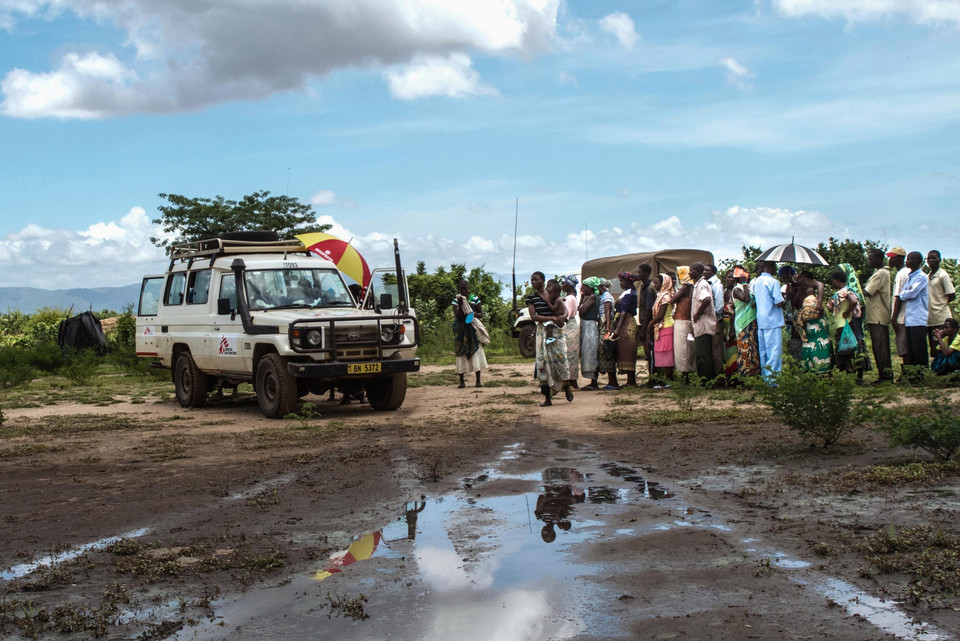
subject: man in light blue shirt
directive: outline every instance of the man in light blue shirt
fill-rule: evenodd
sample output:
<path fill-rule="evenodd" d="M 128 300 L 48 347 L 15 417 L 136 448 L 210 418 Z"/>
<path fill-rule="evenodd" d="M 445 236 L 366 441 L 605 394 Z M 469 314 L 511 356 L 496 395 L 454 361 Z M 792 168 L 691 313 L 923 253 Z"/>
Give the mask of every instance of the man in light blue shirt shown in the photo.
<path fill-rule="evenodd" d="M 906 258 L 906 267 L 911 270 L 908 279 L 900 291 L 898 298 L 905 310 L 905 329 L 907 336 L 907 353 L 904 357 L 904 366 L 929 367 L 929 359 L 927 346 L 928 290 L 928 276 L 922 271 L 923 255 L 919 252 L 910 252 Z"/>
<path fill-rule="evenodd" d="M 773 276 L 776 266 L 774 262 L 759 262 L 757 266 L 758 275 L 750 285 L 750 289 L 755 299 L 757 308 L 758 342 L 761 369 L 765 380 L 770 383 L 774 375 L 780 372 L 782 365 L 782 329 L 784 325 L 783 307 L 784 303 L 779 281 Z"/>

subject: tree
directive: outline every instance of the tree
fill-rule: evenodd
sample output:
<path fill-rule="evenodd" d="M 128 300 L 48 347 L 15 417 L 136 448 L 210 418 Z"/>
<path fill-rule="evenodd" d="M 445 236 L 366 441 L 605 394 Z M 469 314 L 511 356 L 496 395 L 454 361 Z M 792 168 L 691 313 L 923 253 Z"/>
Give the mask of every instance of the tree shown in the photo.
<path fill-rule="evenodd" d="M 460 280 L 467 280 L 471 294 L 477 295 L 482 302 L 484 313 L 484 323 L 490 329 L 498 327 L 505 322 L 507 305 L 502 298 L 503 285 L 481 267 L 475 267 L 468 272 L 464 264 L 452 264 L 448 270 L 443 267 L 437 267 L 434 273 L 428 273 L 423 261 L 418 261 L 416 273 L 408 275 L 409 289 L 420 319 L 426 323 L 445 318 L 457 293 L 457 286 Z"/>
<path fill-rule="evenodd" d="M 173 239 L 150 238 L 153 244 L 160 247 L 214 237 L 227 232 L 261 230 L 276 231 L 283 239 L 309 232 L 326 231 L 331 226 L 317 224 L 315 215 L 310 205 L 288 196 L 270 196 L 270 191 L 259 191 L 243 197 L 239 202 L 225 199 L 219 195 L 214 198 L 192 198 L 175 194 L 158 194 L 170 204 L 158 206 L 161 216 L 152 222 L 163 226 L 163 232 L 177 234 Z"/>

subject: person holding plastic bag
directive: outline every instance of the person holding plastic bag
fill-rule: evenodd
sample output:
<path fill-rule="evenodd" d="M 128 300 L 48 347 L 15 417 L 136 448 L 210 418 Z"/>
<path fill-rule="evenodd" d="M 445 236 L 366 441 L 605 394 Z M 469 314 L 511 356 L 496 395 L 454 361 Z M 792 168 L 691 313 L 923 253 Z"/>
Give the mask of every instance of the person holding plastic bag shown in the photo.
<path fill-rule="evenodd" d="M 475 387 L 481 387 L 481 371 L 488 367 L 483 347 L 490 340 L 488 332 L 482 322 L 482 305 L 478 297 L 470 295 L 468 282 L 462 279 L 458 285 L 458 294 L 452 303 L 454 313 L 453 330 L 455 344 L 456 364 L 459 381 L 459 388 L 465 388 L 465 374 L 475 371 L 476 377 Z"/>
<path fill-rule="evenodd" d="M 862 309 L 857 291 L 848 284 L 848 273 L 839 269 L 831 275 L 831 284 L 837 292 L 828 303 L 828 309 L 834 314 L 836 347 L 835 354 L 835 365 L 839 370 L 856 373 L 858 382 L 862 381 L 864 372 L 862 351 L 860 345 L 863 340 L 862 323 Z"/>

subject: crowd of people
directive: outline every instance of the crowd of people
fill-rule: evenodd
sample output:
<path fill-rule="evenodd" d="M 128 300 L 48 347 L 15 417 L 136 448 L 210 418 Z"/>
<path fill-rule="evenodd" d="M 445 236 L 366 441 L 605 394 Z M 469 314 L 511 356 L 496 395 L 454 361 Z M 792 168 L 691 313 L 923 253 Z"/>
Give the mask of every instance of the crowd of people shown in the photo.
<path fill-rule="evenodd" d="M 621 292 L 615 299 L 609 281 L 595 276 L 579 282 L 576 275 L 547 280 L 542 272 L 533 272 L 530 281 L 533 292 L 525 299 L 530 317 L 536 324 L 536 374 L 544 397 L 543 406 L 551 405 L 554 394 L 573 401 L 573 390 L 612 390 L 637 385 L 638 353 L 646 359 L 651 388 L 668 388 L 671 381 L 696 378 L 713 384 L 729 382 L 735 376 L 761 376 L 769 382 L 781 371 L 784 349 L 807 371 L 825 375 L 834 369 L 855 373 L 862 382 L 864 372 L 876 367 L 879 382 L 895 380 L 890 344 L 892 327 L 896 351 L 906 367 L 901 375 L 910 380 L 921 367 L 945 376 L 960 371 L 960 336 L 949 306 L 957 295 L 949 275 L 940 267 L 941 255 L 936 249 L 927 254 L 928 273 L 923 271 L 924 255 L 895 247 L 888 252 L 873 248 L 867 257 L 872 273 L 864 286 L 850 263 L 839 264 L 824 284 L 809 270 L 767 262 L 758 262 L 752 276 L 739 264 L 720 275 L 716 266 L 695 262 L 670 273 L 654 274 L 649 264 L 617 275 Z M 870 335 L 872 354 L 867 353 L 865 330 Z M 577 381 L 581 376 L 590 382 L 580 389 Z"/>

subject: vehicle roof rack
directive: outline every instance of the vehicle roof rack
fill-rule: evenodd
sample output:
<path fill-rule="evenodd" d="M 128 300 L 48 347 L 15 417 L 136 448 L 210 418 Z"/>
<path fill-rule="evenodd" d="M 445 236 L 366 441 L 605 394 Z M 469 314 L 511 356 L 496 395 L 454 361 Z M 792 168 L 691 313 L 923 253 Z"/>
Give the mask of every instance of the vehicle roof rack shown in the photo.
<path fill-rule="evenodd" d="M 170 269 L 177 262 L 188 261 L 191 265 L 193 261 L 204 258 L 213 259 L 217 257 L 241 254 L 285 254 L 296 253 L 313 254 L 298 240 L 250 241 L 227 239 L 216 237 L 171 246 L 171 254 Z"/>

